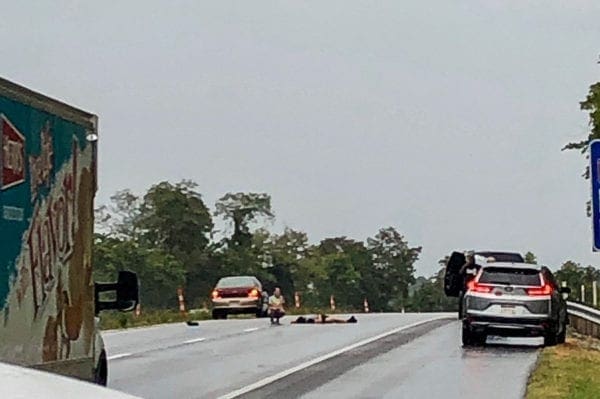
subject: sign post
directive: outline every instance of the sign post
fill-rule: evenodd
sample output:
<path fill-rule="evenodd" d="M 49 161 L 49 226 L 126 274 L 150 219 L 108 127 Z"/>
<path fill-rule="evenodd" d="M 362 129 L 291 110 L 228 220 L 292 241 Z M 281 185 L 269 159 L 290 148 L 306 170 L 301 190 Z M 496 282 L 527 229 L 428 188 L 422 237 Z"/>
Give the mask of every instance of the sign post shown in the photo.
<path fill-rule="evenodd" d="M 591 191 L 591 201 L 592 228 L 593 234 L 593 251 L 597 252 L 600 251 L 600 140 L 593 140 L 590 144 L 589 148 L 590 162 L 590 177 L 592 193 Z"/>

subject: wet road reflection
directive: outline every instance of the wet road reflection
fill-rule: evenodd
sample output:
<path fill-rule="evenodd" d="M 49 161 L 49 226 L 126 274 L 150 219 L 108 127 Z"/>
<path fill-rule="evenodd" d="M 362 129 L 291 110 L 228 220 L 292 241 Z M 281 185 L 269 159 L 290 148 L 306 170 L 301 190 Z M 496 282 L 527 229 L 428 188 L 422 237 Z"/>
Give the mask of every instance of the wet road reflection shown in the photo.
<path fill-rule="evenodd" d="M 461 346 L 459 322 L 453 322 L 352 370 L 313 391 L 303 398 L 327 398 L 342 397 L 365 398 L 432 398 L 457 399 L 482 398 L 515 399 L 523 397 L 529 373 L 536 361 L 540 346 L 544 341 L 537 338 L 510 338 L 490 337 L 485 347 L 465 348 Z"/>

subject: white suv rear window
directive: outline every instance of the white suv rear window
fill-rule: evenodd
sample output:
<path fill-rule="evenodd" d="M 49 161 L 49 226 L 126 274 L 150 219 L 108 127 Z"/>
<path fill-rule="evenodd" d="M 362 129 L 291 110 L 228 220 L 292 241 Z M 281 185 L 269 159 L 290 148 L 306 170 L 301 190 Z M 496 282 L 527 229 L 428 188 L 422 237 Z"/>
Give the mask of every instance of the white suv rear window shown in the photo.
<path fill-rule="evenodd" d="M 541 282 L 540 271 L 533 269 L 505 268 L 495 267 L 486 267 L 482 272 L 479 282 L 481 283 L 511 285 L 536 286 L 541 286 Z"/>

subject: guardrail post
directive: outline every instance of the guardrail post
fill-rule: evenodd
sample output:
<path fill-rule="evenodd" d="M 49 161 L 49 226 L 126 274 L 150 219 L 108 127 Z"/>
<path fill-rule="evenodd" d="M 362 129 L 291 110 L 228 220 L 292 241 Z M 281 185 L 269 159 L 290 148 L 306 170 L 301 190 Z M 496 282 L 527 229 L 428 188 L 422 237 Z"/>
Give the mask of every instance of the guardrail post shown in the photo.
<path fill-rule="evenodd" d="M 568 298 L 568 294 L 563 293 L 562 295 L 563 299 L 567 300 Z M 561 284 L 562 287 L 567 287 L 567 283 L 566 281 L 562 281 Z"/>
<path fill-rule="evenodd" d="M 580 289 L 581 295 L 580 293 L 581 302 L 584 303 L 585 303 L 585 286 L 586 285 L 582 284 Z"/>
<path fill-rule="evenodd" d="M 593 306 L 596 307 L 597 307 L 598 304 L 597 299 L 597 281 L 593 281 L 592 286 L 593 292 L 592 290 Z"/>

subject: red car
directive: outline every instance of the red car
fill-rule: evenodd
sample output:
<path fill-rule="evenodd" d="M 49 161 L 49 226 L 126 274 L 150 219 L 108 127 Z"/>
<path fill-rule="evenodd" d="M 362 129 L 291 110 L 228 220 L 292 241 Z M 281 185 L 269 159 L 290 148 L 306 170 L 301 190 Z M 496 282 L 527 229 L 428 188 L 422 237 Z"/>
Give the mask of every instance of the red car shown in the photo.
<path fill-rule="evenodd" d="M 212 307 L 212 315 L 213 319 L 226 319 L 229 314 L 235 314 L 254 313 L 258 317 L 264 316 L 265 295 L 263 291 L 261 282 L 255 276 L 231 276 L 221 278 L 217 283 L 211 295 Z"/>

